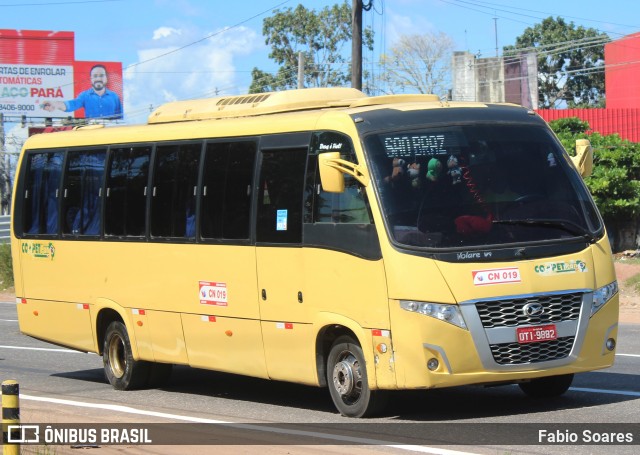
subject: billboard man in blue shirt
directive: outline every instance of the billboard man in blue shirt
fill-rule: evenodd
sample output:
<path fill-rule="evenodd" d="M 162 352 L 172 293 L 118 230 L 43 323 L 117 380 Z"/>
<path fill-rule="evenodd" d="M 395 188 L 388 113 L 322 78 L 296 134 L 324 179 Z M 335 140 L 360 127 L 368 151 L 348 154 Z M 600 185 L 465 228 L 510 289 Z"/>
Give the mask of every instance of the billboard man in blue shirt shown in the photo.
<path fill-rule="evenodd" d="M 98 64 L 92 67 L 90 72 L 91 88 L 80 93 L 77 98 L 67 101 L 61 101 L 45 102 L 42 107 L 47 111 L 52 112 L 57 109 L 62 111 L 69 112 L 84 108 L 86 118 L 118 119 L 122 118 L 122 104 L 118 95 L 106 87 L 108 80 L 106 69 L 104 65 Z"/>

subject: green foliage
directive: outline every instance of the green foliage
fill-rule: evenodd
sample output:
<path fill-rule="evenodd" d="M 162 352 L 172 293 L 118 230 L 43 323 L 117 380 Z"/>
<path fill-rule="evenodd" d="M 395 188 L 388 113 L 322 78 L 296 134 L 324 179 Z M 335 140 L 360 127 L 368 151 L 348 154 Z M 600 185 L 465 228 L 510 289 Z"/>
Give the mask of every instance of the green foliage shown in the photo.
<path fill-rule="evenodd" d="M 11 251 L 10 244 L 0 244 L 0 289 L 6 289 L 12 287 L 14 283 Z"/>
<path fill-rule="evenodd" d="M 297 88 L 298 53 L 303 52 L 305 64 L 304 79 L 305 87 L 344 86 L 351 78 L 350 58 L 351 52 L 351 36 L 352 7 L 345 1 L 339 5 L 328 6 L 318 12 L 306 8 L 300 4 L 295 9 L 289 8 L 274 11 L 274 15 L 265 19 L 263 23 L 263 34 L 266 38 L 266 44 L 272 47 L 269 55 L 280 67 L 275 75 L 256 68 L 252 70 L 252 81 L 249 92 L 254 93 Z M 373 45 L 373 33 L 369 27 L 363 30 L 363 44 L 372 51 Z"/>
<path fill-rule="evenodd" d="M 515 46 L 505 46 L 504 51 L 505 56 L 525 50 L 535 49 L 538 54 L 538 84 L 540 108 L 555 108 L 565 103 L 569 107 L 592 107 L 601 106 L 604 98 L 604 44 L 610 41 L 609 35 L 592 28 L 576 27 L 572 21 L 568 23 L 562 18 L 549 17 L 533 27 L 526 28 L 522 35 L 517 37 Z"/>
<path fill-rule="evenodd" d="M 585 181 L 594 198 L 607 225 L 611 227 L 618 227 L 638 219 L 640 215 L 640 144 L 621 139 L 617 134 L 604 136 L 593 131 L 588 137 L 594 150 L 594 160 L 593 173 Z M 589 130 L 589 124 L 576 118 L 566 118 L 550 122 L 550 126 L 556 133 L 565 148 L 571 155 L 575 155 L 575 140 L 584 138 Z"/>

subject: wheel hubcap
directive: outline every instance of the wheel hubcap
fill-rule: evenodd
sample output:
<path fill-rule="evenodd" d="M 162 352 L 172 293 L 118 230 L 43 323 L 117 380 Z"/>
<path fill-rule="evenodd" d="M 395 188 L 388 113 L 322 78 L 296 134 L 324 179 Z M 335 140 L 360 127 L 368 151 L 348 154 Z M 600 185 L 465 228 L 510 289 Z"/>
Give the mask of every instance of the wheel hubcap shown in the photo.
<path fill-rule="evenodd" d="M 120 378 L 123 376 L 126 368 L 126 364 L 124 344 L 123 340 L 117 336 L 113 336 L 110 341 L 108 351 L 109 362 L 111 370 L 115 377 Z"/>
<path fill-rule="evenodd" d="M 359 399 L 362 392 L 362 377 L 358 360 L 352 353 L 347 351 L 340 355 L 334 367 L 332 376 L 334 389 L 341 395 L 344 402 L 348 404 L 355 403 Z"/>

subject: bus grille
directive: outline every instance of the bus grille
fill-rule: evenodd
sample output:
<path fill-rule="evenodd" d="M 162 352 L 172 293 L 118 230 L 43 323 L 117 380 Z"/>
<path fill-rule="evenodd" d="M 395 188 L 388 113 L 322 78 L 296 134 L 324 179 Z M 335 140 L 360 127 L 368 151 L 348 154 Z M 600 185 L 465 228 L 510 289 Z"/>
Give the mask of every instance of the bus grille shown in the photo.
<path fill-rule="evenodd" d="M 516 342 L 492 345 L 490 346 L 494 359 L 498 364 L 505 365 L 512 365 L 541 362 L 546 361 L 564 358 L 568 356 L 572 348 L 575 337 L 563 337 L 556 340 L 536 343 L 520 344 Z"/>
<path fill-rule="evenodd" d="M 579 316 L 583 295 L 582 293 L 532 296 L 495 301 L 481 301 L 476 303 L 476 307 L 484 328 L 507 327 L 522 325 L 533 325 L 549 323 L 556 323 L 569 320 L 577 320 Z M 537 303 L 543 306 L 544 312 L 541 316 L 533 317 L 526 315 L 523 310 L 524 306 L 531 303 Z"/>

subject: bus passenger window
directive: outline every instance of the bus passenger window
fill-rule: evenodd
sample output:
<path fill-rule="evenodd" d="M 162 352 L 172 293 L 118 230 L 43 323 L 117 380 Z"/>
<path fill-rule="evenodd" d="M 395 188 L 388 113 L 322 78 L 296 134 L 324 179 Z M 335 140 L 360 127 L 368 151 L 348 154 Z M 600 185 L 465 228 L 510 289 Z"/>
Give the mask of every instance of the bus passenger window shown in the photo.
<path fill-rule="evenodd" d="M 105 236 L 113 236 L 144 237 L 146 229 L 145 223 L 146 213 L 146 189 L 148 182 L 148 176 L 151 151 L 151 146 L 143 146 L 139 147 L 111 148 L 111 160 L 107 177 L 107 190 L 105 206 Z"/>
<path fill-rule="evenodd" d="M 250 228 L 251 190 L 256 152 L 256 142 L 247 140 L 235 142 L 219 142 L 207 144 L 205 156 L 202 195 L 201 222 L 201 236 L 205 239 L 249 239 Z"/>
<path fill-rule="evenodd" d="M 58 196 L 62 172 L 63 152 L 54 153 L 39 153 L 30 155 L 27 173 L 26 192 L 26 204 L 24 210 L 24 232 L 28 234 L 56 234 L 58 230 Z"/>
<path fill-rule="evenodd" d="M 156 152 L 156 162 L 152 187 L 151 222 L 151 237 L 184 238 L 195 239 L 195 208 L 199 161 L 202 144 L 194 143 L 157 146 Z"/>
<path fill-rule="evenodd" d="M 258 205 L 258 213 L 256 239 L 259 242 L 300 243 L 302 239 L 302 210 L 304 177 L 307 149 L 293 149 L 295 150 L 263 151 L 262 167 L 259 186 Z"/>
<path fill-rule="evenodd" d="M 68 155 L 68 164 L 64 182 L 63 203 L 63 234 L 82 235 L 100 235 L 102 204 L 102 188 L 106 153 L 103 149 L 98 151 L 70 151 Z"/>

